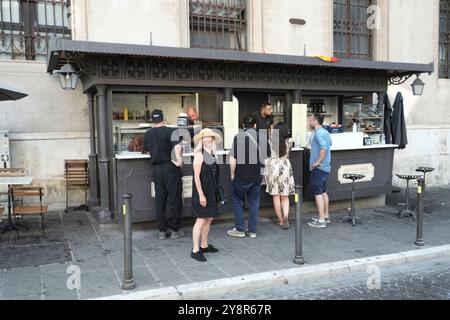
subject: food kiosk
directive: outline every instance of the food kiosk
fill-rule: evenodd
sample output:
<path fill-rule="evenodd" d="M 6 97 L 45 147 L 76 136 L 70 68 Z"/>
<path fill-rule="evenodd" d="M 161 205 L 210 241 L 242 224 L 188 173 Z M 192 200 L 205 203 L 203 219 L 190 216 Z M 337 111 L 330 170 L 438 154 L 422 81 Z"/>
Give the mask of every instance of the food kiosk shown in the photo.
<path fill-rule="evenodd" d="M 296 183 L 304 186 L 304 199 L 308 200 L 308 140 L 310 132 L 307 117 L 313 113 L 323 113 L 331 131 L 338 129 L 342 132 L 332 133 L 332 171 L 328 186 L 331 200 L 350 199 L 351 184 L 341 178 L 344 173 L 362 173 L 367 177 L 358 183 L 358 197 L 371 197 L 382 196 L 391 191 L 393 154 L 396 146 L 385 144 L 382 131 L 384 119 L 382 102 L 389 83 L 416 74 L 433 72 L 433 65 L 344 59 L 332 64 L 314 57 L 296 56 L 186 48 L 172 48 L 152 46 L 87 42 L 53 38 L 49 46 L 48 72 L 52 72 L 69 63 L 78 71 L 87 97 L 90 122 L 91 148 L 90 159 L 90 208 L 98 208 L 98 218 L 101 223 L 121 222 L 123 194 L 133 194 L 134 222 L 149 221 L 155 219 L 152 180 L 152 168 L 148 155 L 142 154 L 142 136 L 151 125 L 146 120 L 146 115 L 155 108 L 164 110 L 168 125 L 177 126 L 177 117 L 191 106 L 197 108 L 204 125 L 214 127 L 223 133 L 224 145 L 218 153 L 221 163 L 221 180 L 225 190 L 229 190 L 230 178 L 227 158 L 232 139 L 239 129 L 239 122 L 245 114 L 256 111 L 263 102 L 271 102 L 274 108 L 275 121 L 288 123 L 291 130 L 294 147 L 290 155 Z M 184 215 L 190 215 L 190 197 L 192 185 L 192 153 L 184 152 Z M 271 206 L 271 198 L 263 191 L 261 206 Z M 231 211 L 229 204 L 222 211 Z M 343 125 L 335 129 L 334 123 Z"/>

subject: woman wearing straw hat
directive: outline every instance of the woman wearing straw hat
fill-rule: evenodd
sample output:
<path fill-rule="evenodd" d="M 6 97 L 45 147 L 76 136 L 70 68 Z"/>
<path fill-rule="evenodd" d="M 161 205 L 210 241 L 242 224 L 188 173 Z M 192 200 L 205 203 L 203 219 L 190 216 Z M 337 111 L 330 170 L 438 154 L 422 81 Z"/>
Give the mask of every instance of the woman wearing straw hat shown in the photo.
<path fill-rule="evenodd" d="M 218 252 L 218 249 L 208 243 L 208 236 L 211 223 L 218 213 L 218 206 L 216 194 L 217 188 L 219 184 L 219 167 L 216 162 L 215 154 L 216 144 L 221 142 L 222 137 L 211 129 L 203 129 L 193 139 L 196 146 L 193 165 L 194 173 L 194 179 L 192 197 L 192 213 L 197 219 L 193 229 L 193 249 L 191 253 L 191 257 L 196 260 L 202 262 L 208 261 L 203 253 L 213 253 Z"/>

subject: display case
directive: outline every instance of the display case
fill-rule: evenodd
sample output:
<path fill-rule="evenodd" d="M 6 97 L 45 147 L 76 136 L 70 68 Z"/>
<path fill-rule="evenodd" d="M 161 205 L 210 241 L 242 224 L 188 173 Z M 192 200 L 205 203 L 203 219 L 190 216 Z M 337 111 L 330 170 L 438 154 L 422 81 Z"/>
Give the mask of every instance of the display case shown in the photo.
<path fill-rule="evenodd" d="M 143 152 L 143 140 L 145 133 L 149 130 L 151 125 L 146 123 L 114 121 L 113 124 L 113 133 L 114 153 L 119 154 L 129 152 Z"/>
<path fill-rule="evenodd" d="M 384 128 L 384 111 L 383 107 L 376 104 L 345 104 L 344 108 L 345 130 L 348 132 L 352 131 L 353 125 L 355 122 L 357 125 L 358 131 L 364 133 L 366 138 L 370 139 L 367 144 L 383 144 Z"/>

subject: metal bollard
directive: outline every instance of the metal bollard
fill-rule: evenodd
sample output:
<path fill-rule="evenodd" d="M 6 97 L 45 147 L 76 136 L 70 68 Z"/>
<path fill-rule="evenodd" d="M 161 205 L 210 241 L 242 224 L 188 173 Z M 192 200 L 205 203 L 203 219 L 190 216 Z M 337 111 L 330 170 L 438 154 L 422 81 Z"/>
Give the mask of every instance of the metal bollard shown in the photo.
<path fill-rule="evenodd" d="M 295 190 L 296 188 L 295 201 L 296 206 L 295 209 L 295 256 L 293 260 L 294 264 L 303 265 L 305 262 L 303 257 L 302 248 L 302 223 L 301 204 L 302 190 L 302 186 L 296 185 Z"/>
<path fill-rule="evenodd" d="M 122 287 L 125 290 L 133 290 L 136 286 L 133 276 L 132 255 L 132 214 L 133 210 L 132 205 L 132 194 L 126 194 L 122 197 L 124 202 L 123 205 L 123 215 L 124 237 L 124 277 Z"/>
<path fill-rule="evenodd" d="M 422 177 L 417 180 L 418 181 L 418 185 L 417 192 L 418 196 L 417 217 L 417 234 L 415 244 L 418 246 L 424 246 L 425 244 L 423 236 L 423 231 L 424 209 L 424 199 L 425 185 L 425 181 Z"/>

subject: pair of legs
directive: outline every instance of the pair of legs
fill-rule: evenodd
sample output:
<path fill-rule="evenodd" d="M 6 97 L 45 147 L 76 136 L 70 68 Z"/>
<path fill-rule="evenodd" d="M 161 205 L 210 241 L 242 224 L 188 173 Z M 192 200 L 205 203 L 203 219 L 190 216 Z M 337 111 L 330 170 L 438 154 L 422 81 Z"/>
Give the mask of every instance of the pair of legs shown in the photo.
<path fill-rule="evenodd" d="M 200 250 L 200 245 L 203 249 L 208 247 L 208 237 L 210 229 L 211 224 L 214 218 L 197 218 L 195 225 L 194 223 L 193 232 L 193 252 L 196 253 Z"/>
<path fill-rule="evenodd" d="M 156 214 L 158 227 L 161 232 L 167 232 L 169 228 L 176 233 L 181 227 L 182 201 L 182 179 L 181 168 L 176 167 L 173 163 L 166 163 L 155 166 L 154 176 L 155 190 Z M 171 217 L 167 220 L 166 211 L 166 206 L 168 200 Z"/>
<path fill-rule="evenodd" d="M 319 220 L 322 221 L 327 218 L 329 218 L 329 198 L 326 189 L 327 181 L 330 174 L 319 169 L 314 169 L 310 174 L 310 180 L 311 192 L 315 199 L 316 204 L 319 215 Z"/>
<path fill-rule="evenodd" d="M 273 196 L 273 203 L 276 215 L 277 215 L 278 220 L 279 224 L 283 224 L 286 221 L 288 221 L 289 213 L 289 209 L 290 205 L 289 198 L 288 196 Z"/>
<path fill-rule="evenodd" d="M 315 200 L 319 215 L 319 219 L 322 220 L 329 218 L 329 198 L 327 193 L 323 193 L 323 194 L 315 196 Z"/>
<path fill-rule="evenodd" d="M 234 214 L 235 226 L 236 230 L 240 232 L 245 232 L 246 230 L 244 220 L 244 206 L 246 196 L 247 198 L 249 210 L 248 225 L 248 232 L 252 233 L 256 233 L 257 226 L 259 214 L 260 201 L 261 187 L 261 181 L 249 182 L 232 181 L 232 205 Z"/>

